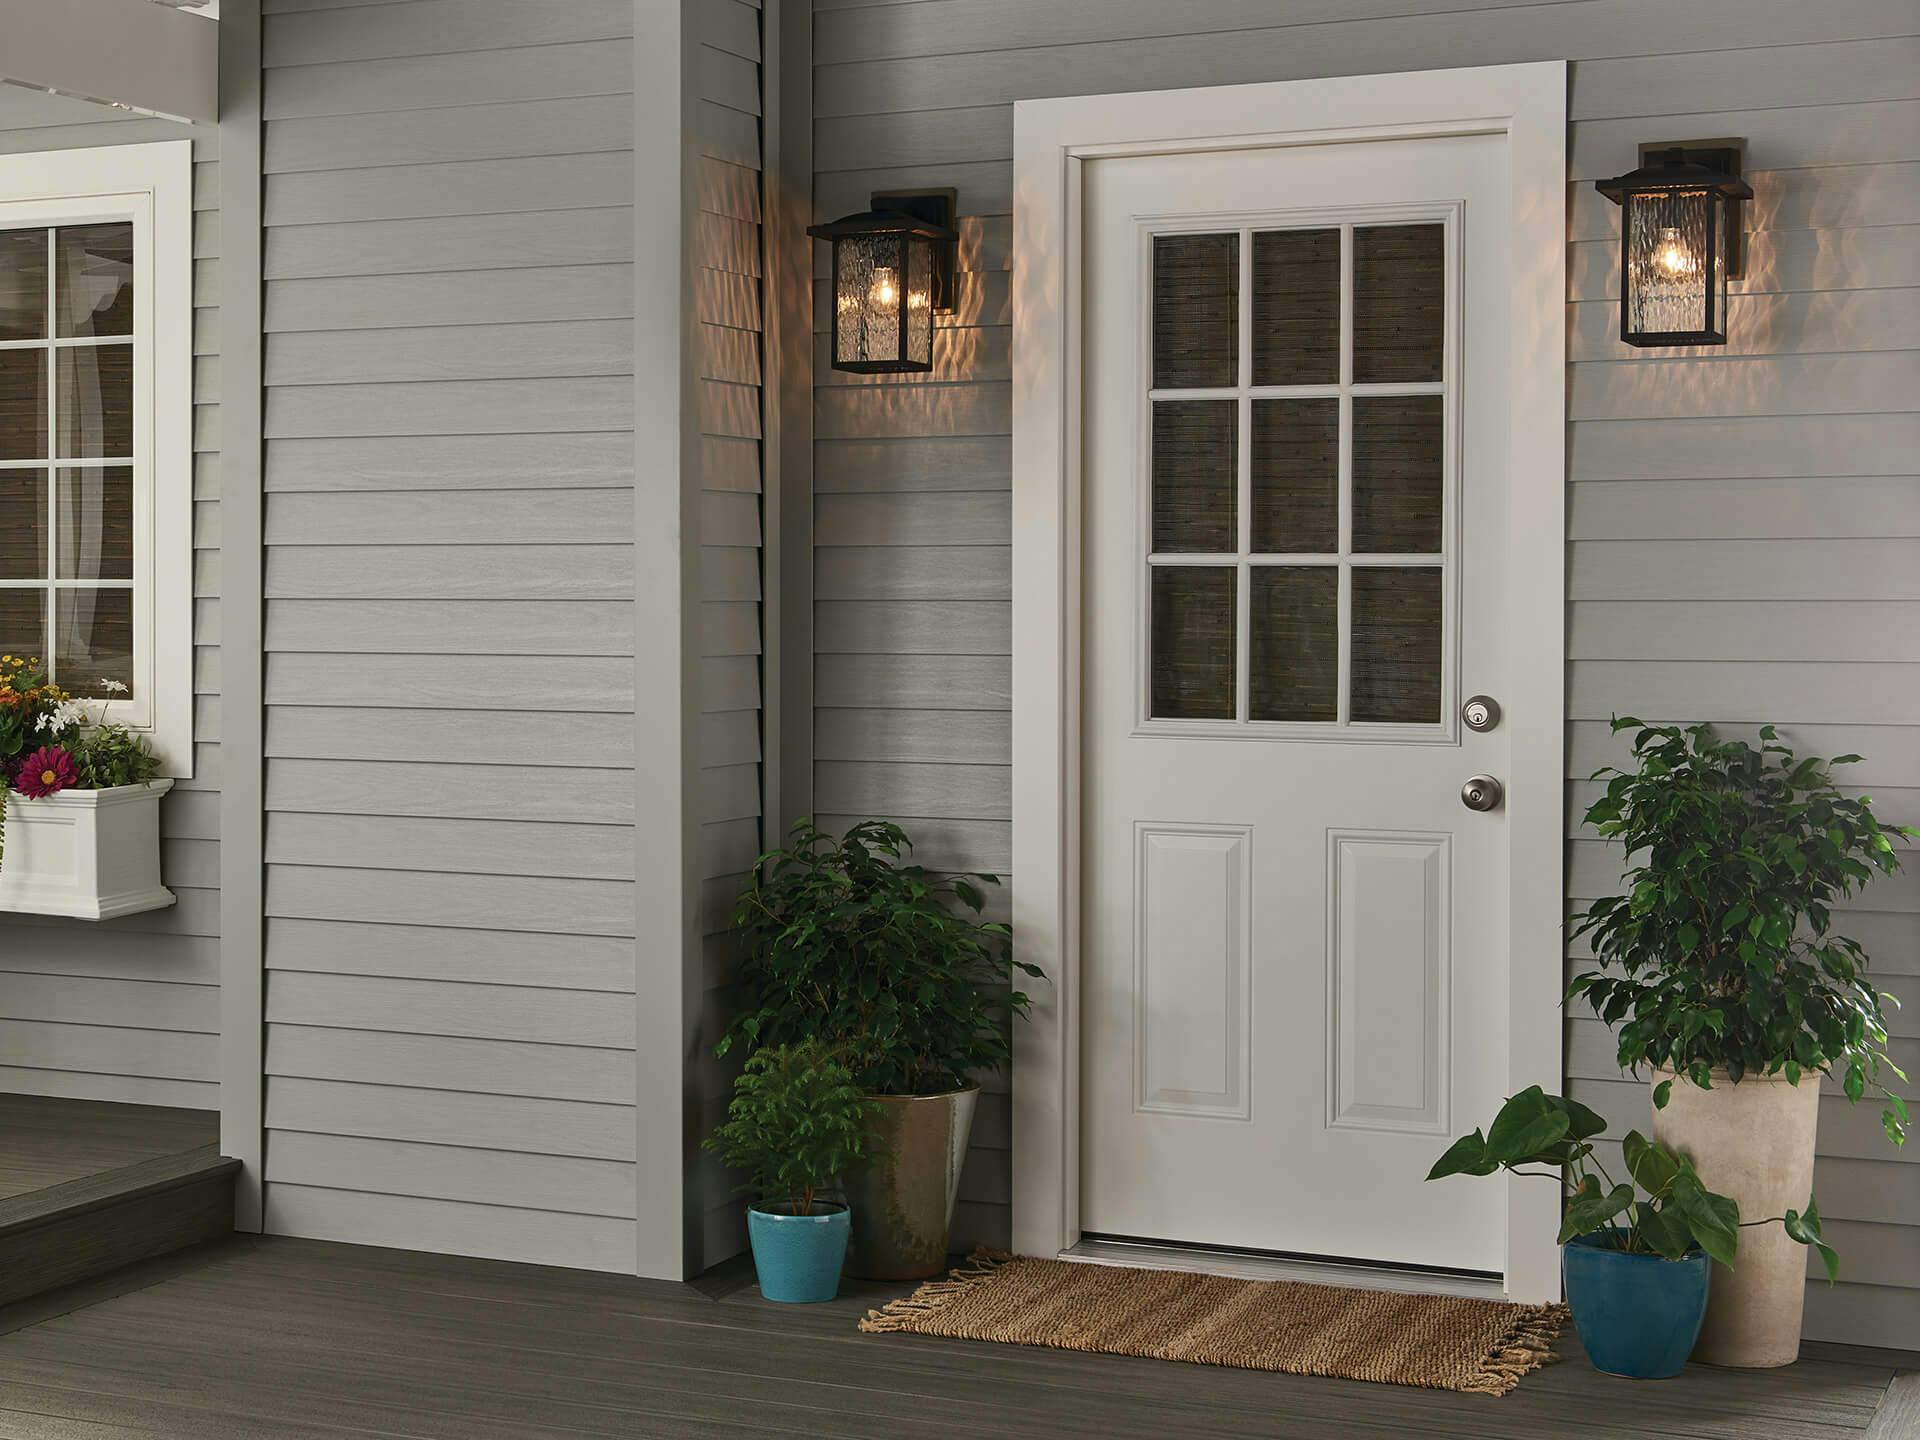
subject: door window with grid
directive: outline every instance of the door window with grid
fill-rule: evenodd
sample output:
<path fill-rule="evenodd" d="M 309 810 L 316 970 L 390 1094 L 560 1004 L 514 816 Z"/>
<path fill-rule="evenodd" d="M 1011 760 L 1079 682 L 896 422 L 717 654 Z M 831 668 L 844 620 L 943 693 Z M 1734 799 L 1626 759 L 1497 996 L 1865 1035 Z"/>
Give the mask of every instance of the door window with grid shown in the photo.
<path fill-rule="evenodd" d="M 38 658 L 56 684 L 73 695 L 107 703 L 106 717 L 150 738 L 169 777 L 192 775 L 192 383 L 192 166 L 189 141 L 0 156 L 0 652 Z"/>
<path fill-rule="evenodd" d="M 1437 218 L 1156 234 L 1150 237 L 1145 490 L 1145 718 L 1260 732 L 1440 733 L 1450 692 L 1453 480 L 1448 219 Z"/>

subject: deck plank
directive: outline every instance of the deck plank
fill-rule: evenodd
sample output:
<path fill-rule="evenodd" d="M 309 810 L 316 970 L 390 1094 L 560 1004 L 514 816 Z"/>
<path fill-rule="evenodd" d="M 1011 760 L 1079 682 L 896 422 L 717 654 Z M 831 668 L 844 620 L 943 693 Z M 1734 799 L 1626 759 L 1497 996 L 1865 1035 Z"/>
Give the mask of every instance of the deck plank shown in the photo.
<path fill-rule="evenodd" d="M 856 1284 L 829 1306 L 783 1307 L 764 1302 L 738 1264 L 695 1285 L 269 1237 L 237 1240 L 156 1274 L 142 1289 L 80 1297 L 71 1309 L 43 1305 L 32 1322 L 10 1330 L 0 1310 L 0 1439 L 135 1434 L 219 1437 L 264 1434 L 307 1440 L 373 1431 L 398 1436 L 825 1435 L 856 1437 L 978 1436 L 993 1440 L 1072 1436 L 1387 1440 L 1403 1434 L 1486 1440 L 1842 1440 L 1867 1434 L 1887 1401 L 1889 1383 L 1910 1357 L 1821 1345 L 1789 1370 L 1749 1373 L 1694 1368 L 1668 1385 L 1637 1385 L 1594 1373 L 1569 1335 L 1559 1363 L 1502 1399 L 1114 1357 L 857 1332 L 858 1315 L 903 1288 Z"/>

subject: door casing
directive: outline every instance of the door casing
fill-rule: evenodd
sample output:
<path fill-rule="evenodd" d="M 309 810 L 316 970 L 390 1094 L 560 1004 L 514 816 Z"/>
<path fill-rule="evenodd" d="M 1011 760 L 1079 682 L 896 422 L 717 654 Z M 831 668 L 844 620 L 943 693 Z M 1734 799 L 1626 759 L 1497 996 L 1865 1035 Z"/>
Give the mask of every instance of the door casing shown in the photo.
<path fill-rule="evenodd" d="M 1507 449 L 1513 656 L 1506 712 L 1515 719 L 1507 779 L 1509 916 L 1508 1094 L 1533 1083 L 1558 1091 L 1562 1075 L 1564 675 L 1564 385 L 1566 65 L 1556 62 L 1016 102 L 1013 303 L 1012 915 L 1023 958 L 1044 969 L 1031 1019 L 1016 1032 L 1013 1071 L 1013 1244 L 1020 1253 L 1053 1256 L 1079 1242 L 1079 1131 L 1081 523 L 1081 201 L 1085 162 L 1098 158 L 1473 134 L 1505 135 L 1512 200 Z M 1521 1302 L 1558 1299 L 1558 1194 L 1535 1179 L 1477 1181 L 1507 1212 L 1506 1293 Z"/>

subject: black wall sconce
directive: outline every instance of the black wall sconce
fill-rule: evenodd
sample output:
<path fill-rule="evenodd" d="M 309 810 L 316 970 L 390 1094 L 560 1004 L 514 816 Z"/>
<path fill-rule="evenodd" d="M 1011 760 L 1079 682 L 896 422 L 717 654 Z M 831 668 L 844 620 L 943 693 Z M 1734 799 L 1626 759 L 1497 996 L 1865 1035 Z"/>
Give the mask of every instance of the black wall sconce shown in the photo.
<path fill-rule="evenodd" d="M 834 309 L 831 362 L 834 369 L 858 373 L 918 373 L 932 370 L 933 316 L 954 309 L 957 234 L 953 227 L 954 189 L 873 193 L 870 211 L 808 228 L 808 234 L 831 241 Z"/>
<path fill-rule="evenodd" d="M 1641 146 L 1639 169 L 1595 183 L 1598 191 L 1622 207 L 1620 259 L 1621 290 L 1620 339 L 1637 347 L 1727 344 L 1728 281 L 1744 275 L 1743 202 L 1752 198 L 1752 188 L 1741 178 L 1743 147 L 1740 141 L 1707 141 Z"/>

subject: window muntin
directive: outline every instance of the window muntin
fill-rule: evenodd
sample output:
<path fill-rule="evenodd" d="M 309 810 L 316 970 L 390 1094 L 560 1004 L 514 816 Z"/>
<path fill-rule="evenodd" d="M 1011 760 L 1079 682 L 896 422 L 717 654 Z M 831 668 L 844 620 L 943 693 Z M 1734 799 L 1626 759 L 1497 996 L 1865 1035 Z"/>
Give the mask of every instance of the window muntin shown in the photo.
<path fill-rule="evenodd" d="M 1451 209 L 1149 233 L 1143 445 L 1144 675 L 1141 722 L 1146 731 L 1440 740 L 1453 734 L 1448 708 L 1454 664 L 1455 382 Z"/>

